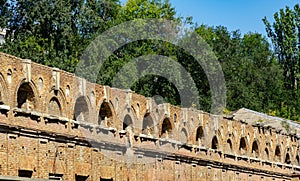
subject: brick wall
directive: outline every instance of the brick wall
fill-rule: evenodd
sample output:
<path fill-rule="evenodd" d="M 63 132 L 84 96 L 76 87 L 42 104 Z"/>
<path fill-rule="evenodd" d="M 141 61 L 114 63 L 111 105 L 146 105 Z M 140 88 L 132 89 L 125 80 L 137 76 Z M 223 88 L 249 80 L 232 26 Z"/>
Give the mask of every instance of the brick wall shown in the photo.
<path fill-rule="evenodd" d="M 0 180 L 11 179 L 22 180 L 21 176 L 25 177 L 47 179 L 56 177 L 65 180 L 81 180 L 94 181 L 102 179 L 123 180 L 249 180 L 299 180 L 298 176 L 300 172 L 299 161 L 299 149 L 300 141 L 297 133 L 285 133 L 270 127 L 266 127 L 248 124 L 242 121 L 209 114 L 192 108 L 181 108 L 167 104 L 157 105 L 153 100 L 129 91 L 93 84 L 72 74 L 57 69 L 44 66 L 6 54 L 0 52 L 0 91 L 1 95 L 0 114 Z M 202 131 L 200 141 L 196 139 L 199 126 Z M 167 132 L 163 131 L 165 125 Z M 167 119 L 169 123 L 163 122 Z"/>

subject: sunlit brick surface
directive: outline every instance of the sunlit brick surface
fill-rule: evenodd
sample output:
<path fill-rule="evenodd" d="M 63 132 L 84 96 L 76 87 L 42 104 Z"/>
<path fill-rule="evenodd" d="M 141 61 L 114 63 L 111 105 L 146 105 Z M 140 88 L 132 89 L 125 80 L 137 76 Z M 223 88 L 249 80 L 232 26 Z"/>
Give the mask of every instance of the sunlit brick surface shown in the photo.
<path fill-rule="evenodd" d="M 59 179 L 71 181 L 76 180 L 96 181 L 103 180 L 198 180 L 220 180 L 224 181 L 241 180 L 249 181 L 264 180 L 299 180 L 300 169 L 299 164 L 299 150 L 300 140 L 297 133 L 286 132 L 259 124 L 248 124 L 243 121 L 235 119 L 229 116 L 216 116 L 190 108 L 180 108 L 168 104 L 156 105 L 152 99 L 137 94 L 128 90 L 122 90 L 93 84 L 72 74 L 57 69 L 44 66 L 6 54 L 0 53 L 0 93 L 1 98 L 0 113 L 0 180 L 21 180 L 25 178 Z"/>

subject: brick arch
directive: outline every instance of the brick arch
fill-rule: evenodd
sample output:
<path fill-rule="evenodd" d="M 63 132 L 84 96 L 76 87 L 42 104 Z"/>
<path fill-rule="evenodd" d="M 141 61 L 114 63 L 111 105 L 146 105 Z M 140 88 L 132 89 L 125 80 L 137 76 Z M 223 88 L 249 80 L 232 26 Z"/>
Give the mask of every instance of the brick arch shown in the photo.
<path fill-rule="evenodd" d="M 219 146 L 220 148 L 220 144 L 217 136 L 216 135 L 212 137 L 211 145 L 211 149 L 220 149 Z"/>
<path fill-rule="evenodd" d="M 242 155 L 246 155 L 247 153 L 249 148 L 249 144 L 246 137 L 241 137 L 239 141 L 239 153 Z"/>
<path fill-rule="evenodd" d="M 143 134 L 150 135 L 155 135 L 157 132 L 157 128 L 155 120 L 153 119 L 150 113 L 146 113 L 143 118 L 142 125 L 142 129 L 141 129 Z"/>
<path fill-rule="evenodd" d="M 49 102 L 48 106 L 48 110 L 47 113 L 51 115 L 58 116 L 60 116 L 58 117 L 62 116 L 62 110 L 61 105 L 59 101 L 56 97 L 52 97 Z"/>
<path fill-rule="evenodd" d="M 6 82 L 1 72 L 0 73 L 0 104 L 8 104 L 9 98 L 9 96 L 10 98 L 8 89 L 7 80 Z"/>
<path fill-rule="evenodd" d="M 115 111 L 111 102 L 103 101 L 98 107 L 97 111 L 98 113 L 98 125 L 100 125 L 109 127 L 113 127 L 115 124 L 114 122 L 116 114 Z"/>
<path fill-rule="evenodd" d="M 67 117 L 68 116 L 67 113 L 66 98 L 64 93 L 62 89 L 56 90 L 55 91 L 54 87 L 51 87 L 51 88 L 46 96 L 45 103 L 45 112 L 49 113 L 50 111 L 49 109 L 51 105 L 50 106 L 51 100 L 56 101 L 58 104 L 60 108 L 60 112 L 59 116 L 63 117 Z M 55 115 L 57 115 L 56 113 Z"/>
<path fill-rule="evenodd" d="M 123 130 L 123 126 L 124 120 L 127 115 L 130 116 L 130 117 L 132 121 L 132 125 L 130 126 L 134 129 L 133 130 L 137 131 L 137 128 L 140 128 L 136 125 L 138 125 L 138 119 L 134 111 L 131 106 L 129 108 L 126 104 L 123 109 L 123 112 L 122 110 L 120 115 L 115 118 L 119 118 L 118 121 L 119 122 L 114 123 L 117 128 L 121 130 Z"/>
<path fill-rule="evenodd" d="M 187 128 L 182 127 L 184 128 L 181 128 L 179 135 L 178 133 L 179 137 L 179 141 L 181 141 L 183 143 L 187 143 L 188 141 L 189 135 L 186 129 Z"/>
<path fill-rule="evenodd" d="M 89 99 L 85 96 L 80 96 L 76 98 L 74 104 L 73 117 L 74 115 L 73 119 L 77 121 L 91 122 L 90 117 L 91 111 L 91 107 Z"/>
<path fill-rule="evenodd" d="M 293 160 L 293 152 L 291 147 L 285 146 L 284 146 L 282 150 L 284 150 L 282 155 L 283 163 L 290 164 L 294 163 L 292 162 Z"/>
<path fill-rule="evenodd" d="M 25 107 L 31 110 L 40 111 L 41 111 L 41 109 L 38 103 L 40 102 L 39 95 L 37 88 L 33 81 L 28 82 L 24 79 L 22 79 L 17 85 L 14 94 L 14 106 L 20 108 L 25 108 Z"/>
<path fill-rule="evenodd" d="M 274 151 L 274 161 L 281 162 L 282 158 L 282 154 L 281 145 L 276 145 Z"/>
<path fill-rule="evenodd" d="M 260 145 L 258 140 L 256 139 L 254 139 L 252 143 L 251 150 L 251 156 L 256 158 L 260 157 L 260 153 L 261 155 L 260 150 Z"/>
<path fill-rule="evenodd" d="M 194 143 L 195 145 L 202 146 L 205 139 L 205 130 L 203 126 L 198 126 L 200 127 L 197 127 L 195 131 L 195 134 L 194 139 L 195 137 Z"/>
<path fill-rule="evenodd" d="M 187 141 L 185 141 L 186 143 L 189 139 L 191 134 L 190 128 L 187 121 L 186 121 L 182 119 L 183 120 L 179 121 L 178 120 L 176 121 L 180 123 L 178 124 L 177 125 L 176 132 L 178 132 L 178 140 L 180 140 L 181 135 L 181 131 L 184 129 L 186 133 Z"/>
<path fill-rule="evenodd" d="M 291 157 L 289 152 L 288 152 L 285 154 L 284 163 L 289 164 L 293 163 L 291 161 Z"/>
<path fill-rule="evenodd" d="M 123 120 L 123 123 L 122 130 L 126 130 L 128 127 L 132 127 L 133 129 L 133 121 L 132 117 L 128 114 L 126 115 L 125 116 Z"/>
<path fill-rule="evenodd" d="M 159 129 L 160 127 L 159 132 L 160 130 L 159 135 L 161 137 L 168 137 L 168 138 L 172 137 L 173 134 L 177 134 L 173 132 L 176 130 L 174 129 L 175 127 L 174 123 L 173 123 L 169 117 L 164 117 L 162 120 L 161 122 L 160 120 Z"/>

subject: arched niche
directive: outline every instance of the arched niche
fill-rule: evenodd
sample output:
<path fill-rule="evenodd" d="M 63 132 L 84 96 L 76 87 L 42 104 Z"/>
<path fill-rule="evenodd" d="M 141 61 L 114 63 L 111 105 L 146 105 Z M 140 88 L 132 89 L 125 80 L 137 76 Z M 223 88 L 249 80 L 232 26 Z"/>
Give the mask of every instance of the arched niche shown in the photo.
<path fill-rule="evenodd" d="M 61 110 L 61 106 L 57 98 L 55 97 L 51 98 L 51 99 L 48 106 L 48 114 L 57 116 L 61 116 L 62 115 Z"/>
<path fill-rule="evenodd" d="M 76 101 L 74 109 L 74 119 L 77 121 L 83 122 L 84 121 L 88 122 L 89 120 L 89 108 L 88 103 L 85 97 L 83 96 L 76 98 Z"/>
<path fill-rule="evenodd" d="M 17 92 L 17 107 L 20 108 L 28 110 L 35 110 L 37 106 L 36 104 L 37 104 L 36 98 L 33 90 L 30 84 L 28 83 L 22 83 Z"/>
<path fill-rule="evenodd" d="M 163 121 L 161 128 L 161 135 L 160 133 L 161 137 L 169 138 L 172 133 L 172 125 L 169 118 L 165 118 Z"/>
<path fill-rule="evenodd" d="M 103 126 L 112 127 L 113 125 L 113 113 L 110 106 L 108 102 L 103 102 L 100 107 L 98 118 L 98 124 Z"/>
<path fill-rule="evenodd" d="M 227 139 L 226 145 L 226 149 L 230 154 L 232 151 L 232 141 L 229 139 Z"/>
<path fill-rule="evenodd" d="M 188 139 L 188 134 L 185 128 L 182 128 L 179 135 L 179 141 L 181 141 L 183 143 L 187 143 Z"/>
<path fill-rule="evenodd" d="M 50 115 L 64 117 L 68 116 L 67 115 L 68 109 L 66 105 L 66 98 L 64 93 L 62 89 L 56 90 L 54 86 L 53 85 L 48 91 L 47 95 L 45 97 L 44 102 L 48 103 L 49 104 L 45 106 L 45 110 L 44 111 Z M 44 87 L 45 89 L 45 84 Z"/>
<path fill-rule="evenodd" d="M 142 133 L 148 135 L 154 135 L 155 132 L 154 127 L 154 123 L 152 117 L 151 118 L 150 114 L 145 114 L 143 120 L 142 129 Z"/>
<path fill-rule="evenodd" d="M 281 146 L 277 145 L 275 151 L 275 156 L 274 157 L 275 161 L 280 162 L 281 162 L 281 152 L 280 147 Z"/>
<path fill-rule="evenodd" d="M 271 159 L 269 157 L 269 153 L 268 148 L 265 148 L 265 152 L 264 150 L 265 154 L 265 159 L 267 160 Z"/>
<path fill-rule="evenodd" d="M 201 146 L 203 145 L 204 137 L 204 131 L 202 126 L 199 126 L 196 131 L 196 135 L 195 142 L 196 140 L 196 145 Z"/>
<path fill-rule="evenodd" d="M 126 128 L 131 127 L 133 126 L 133 122 L 131 117 L 127 114 L 124 118 L 123 123 L 123 130 L 126 130 Z"/>
<path fill-rule="evenodd" d="M 257 141 L 254 141 L 252 144 L 252 156 L 256 158 L 260 157 L 259 156 L 259 147 Z"/>
<path fill-rule="evenodd" d="M 286 153 L 285 158 L 285 159 L 284 163 L 289 164 L 291 164 L 291 161 L 289 153 Z"/>
<path fill-rule="evenodd" d="M 247 152 L 247 145 L 245 137 L 242 137 L 240 140 L 239 150 L 240 150 L 241 155 L 245 155 Z"/>
<path fill-rule="evenodd" d="M 218 149 L 219 148 L 219 144 L 218 141 L 217 136 L 214 136 L 211 143 L 211 148 L 214 149 Z"/>

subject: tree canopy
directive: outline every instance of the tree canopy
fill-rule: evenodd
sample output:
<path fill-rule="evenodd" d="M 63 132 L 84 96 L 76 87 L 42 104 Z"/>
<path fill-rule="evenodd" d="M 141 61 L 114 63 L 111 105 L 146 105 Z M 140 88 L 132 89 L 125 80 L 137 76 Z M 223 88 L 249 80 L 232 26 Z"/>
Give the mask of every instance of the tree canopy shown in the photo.
<path fill-rule="evenodd" d="M 266 16 L 263 20 L 265 24 L 268 37 L 271 39 L 274 49 L 274 53 L 279 63 L 283 70 L 284 82 L 284 101 L 282 101 L 282 106 L 281 115 L 293 119 L 300 120 L 300 111 L 299 107 L 300 95 L 299 87 L 300 69 L 300 9 L 299 4 L 295 4 L 294 8 L 286 7 L 280 10 L 274 14 L 274 21 L 272 25 L 267 19 Z"/>
<path fill-rule="evenodd" d="M 271 26 L 268 20 L 264 17 L 268 37 L 271 39 L 274 49 L 270 45 L 268 39 L 259 33 L 247 33 L 242 35 L 239 30 L 229 31 L 225 26 L 216 26 L 198 25 L 192 21 L 192 17 L 182 17 L 177 15 L 176 10 L 168 0 L 129 0 L 123 5 L 117 0 L 41 0 L 37 1 L 31 0 L 0 0 L 0 28 L 7 28 L 6 41 L 0 48 L 1 51 L 23 58 L 29 58 L 38 63 L 62 69 L 74 73 L 78 64 L 86 49 L 94 39 L 110 28 L 132 20 L 150 18 L 171 20 L 175 23 L 173 27 L 164 27 L 163 31 L 158 27 L 156 33 L 163 35 L 170 28 L 174 29 L 177 43 L 188 43 L 190 31 L 195 32 L 205 40 L 221 65 L 225 77 L 227 89 L 227 105 L 225 110 L 235 110 L 243 107 L 275 115 L 298 120 L 300 115 L 300 110 L 297 106 L 300 100 L 299 81 L 300 65 L 299 61 L 300 55 L 299 49 L 300 39 L 300 9 L 298 4 L 292 9 L 287 7 L 274 14 L 274 22 Z M 144 40 L 133 41 L 119 48 L 107 59 L 97 75 L 96 82 L 104 85 L 117 86 L 124 89 L 125 82 L 135 80 L 130 89 L 149 97 L 156 97 L 158 102 L 166 101 L 176 105 L 182 105 L 182 101 L 180 97 L 180 90 L 189 90 L 188 95 L 196 92 L 199 96 L 197 101 L 187 101 L 182 106 L 195 107 L 194 102 L 199 102 L 199 109 L 209 111 L 212 103 L 210 85 L 207 74 L 191 54 L 175 43 L 160 40 L 148 39 Z M 184 73 L 180 68 L 166 65 L 165 76 L 150 74 L 140 77 L 136 76 L 142 68 L 156 70 L 160 69 L 164 60 L 167 62 L 171 60 L 181 65 L 188 74 Z M 132 60 L 143 56 L 144 62 L 135 62 L 134 66 L 139 68 L 134 70 L 126 67 Z M 162 59 L 160 63 L 153 64 L 151 59 L 145 55 L 156 55 L 170 59 Z M 113 81 L 119 71 L 126 71 L 126 75 L 119 77 L 121 81 L 116 85 Z M 187 82 L 187 76 L 191 76 L 196 86 L 195 90 Z M 182 28 L 186 23 L 191 30 L 181 33 Z M 172 77 L 177 81 L 175 85 L 168 77 Z M 127 32 L 133 27 L 126 27 Z"/>

